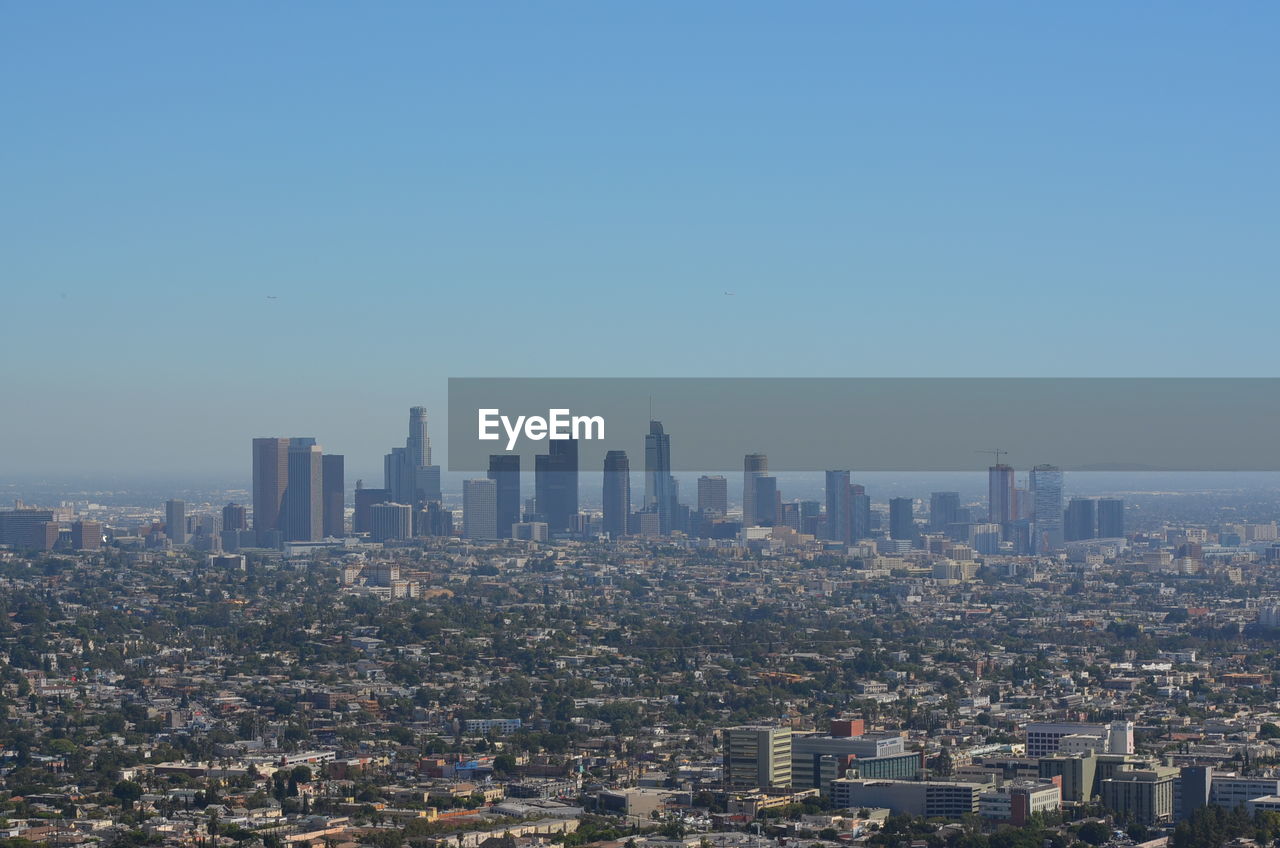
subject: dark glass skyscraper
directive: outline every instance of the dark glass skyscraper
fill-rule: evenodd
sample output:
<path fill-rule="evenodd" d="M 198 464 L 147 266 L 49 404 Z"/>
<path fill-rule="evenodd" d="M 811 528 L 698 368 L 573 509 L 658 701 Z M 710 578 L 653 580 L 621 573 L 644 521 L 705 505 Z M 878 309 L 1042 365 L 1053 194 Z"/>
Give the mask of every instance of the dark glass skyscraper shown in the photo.
<path fill-rule="evenodd" d="M 904 497 L 890 499 L 890 538 L 894 540 L 914 540 L 916 536 L 916 528 L 913 513 L 913 499 Z"/>
<path fill-rule="evenodd" d="M 1069 501 L 1066 511 L 1064 526 L 1065 541 L 1073 541 L 1091 539 L 1096 537 L 1095 501 L 1085 498 L 1073 498 Z"/>
<path fill-rule="evenodd" d="M 743 526 L 752 526 L 757 520 L 756 496 L 756 478 L 767 474 L 768 469 L 767 456 L 763 454 L 748 454 L 744 456 L 743 500 Z"/>
<path fill-rule="evenodd" d="M 345 476 L 343 455 L 332 454 L 323 456 L 322 465 L 322 524 L 324 538 L 341 538 L 345 536 Z"/>
<path fill-rule="evenodd" d="M 931 492 L 930 501 L 929 529 L 933 532 L 942 532 L 946 530 L 947 526 L 957 521 L 960 499 L 958 492 L 951 491 Z"/>
<path fill-rule="evenodd" d="M 651 420 L 649 433 L 645 437 L 645 511 L 658 513 L 659 519 L 659 530 L 662 535 L 668 535 L 672 529 L 676 506 L 675 481 L 671 474 L 670 438 L 659 421 Z"/>
<path fill-rule="evenodd" d="M 489 467 L 487 477 L 496 483 L 496 528 L 497 538 L 512 538 L 512 525 L 520 521 L 521 490 L 520 467 L 520 456 L 516 454 L 490 454 Z"/>
<path fill-rule="evenodd" d="M 753 524 L 757 526 L 776 526 L 780 521 L 780 498 L 776 477 L 763 473 L 752 476 L 754 495 L 752 501 L 755 511 Z"/>
<path fill-rule="evenodd" d="M 1120 538 L 1125 537 L 1124 500 L 1116 498 L 1102 498 L 1097 501 L 1097 534 L 1099 538 Z"/>
<path fill-rule="evenodd" d="M 1055 465 L 1037 465 L 1032 470 L 1030 476 L 1031 495 L 1034 507 L 1031 528 L 1031 552 L 1039 554 L 1060 550 L 1064 541 L 1063 518 L 1063 472 Z"/>
<path fill-rule="evenodd" d="M 552 532 L 566 532 L 572 529 L 573 521 L 578 511 L 578 450 L 577 439 L 551 440 L 549 454 L 535 456 L 535 498 L 537 510 Z"/>
<path fill-rule="evenodd" d="M 698 478 L 697 503 L 698 512 L 704 517 L 714 515 L 723 516 L 727 513 L 728 507 L 727 481 L 722 475 L 709 476 L 705 475 Z"/>
<path fill-rule="evenodd" d="M 253 525 L 259 546 L 270 544 L 272 534 L 283 529 L 283 503 L 288 480 L 288 458 L 289 438 L 254 438 L 253 443 L 252 465 L 253 469 Z"/>
<path fill-rule="evenodd" d="M 850 484 L 850 499 L 852 516 L 851 521 L 852 531 L 854 540 L 870 538 L 872 529 L 871 522 L 871 501 L 870 496 L 866 494 L 865 487 L 859 484 Z"/>
<path fill-rule="evenodd" d="M 624 450 L 609 450 L 606 455 L 604 462 L 602 490 L 603 512 L 603 531 L 612 538 L 619 538 L 627 534 L 631 509 L 629 460 Z"/>
<path fill-rule="evenodd" d="M 827 470 L 825 474 L 825 488 L 827 517 L 826 530 L 826 538 L 848 544 L 853 541 L 853 518 L 849 472 L 845 470 Z"/>
<path fill-rule="evenodd" d="M 1016 518 L 1015 472 L 1011 466 L 1002 463 L 989 467 L 989 521 L 1003 526 Z"/>

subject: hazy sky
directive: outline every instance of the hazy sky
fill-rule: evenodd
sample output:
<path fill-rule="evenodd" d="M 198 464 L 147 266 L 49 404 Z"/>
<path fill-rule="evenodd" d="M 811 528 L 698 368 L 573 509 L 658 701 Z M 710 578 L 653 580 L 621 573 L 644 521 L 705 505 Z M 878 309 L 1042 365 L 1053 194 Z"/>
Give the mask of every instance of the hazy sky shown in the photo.
<path fill-rule="evenodd" d="M 310 434 L 364 472 L 404 436 L 407 406 L 424 402 L 440 423 L 447 376 L 592 375 L 806 376 L 1274 375 L 1280 128 L 1280 7 L 1273 3 L 600 2 L 484 3 L 9 3 L 0 8 L 0 358 L 0 472 L 247 469 L 252 435 Z"/>

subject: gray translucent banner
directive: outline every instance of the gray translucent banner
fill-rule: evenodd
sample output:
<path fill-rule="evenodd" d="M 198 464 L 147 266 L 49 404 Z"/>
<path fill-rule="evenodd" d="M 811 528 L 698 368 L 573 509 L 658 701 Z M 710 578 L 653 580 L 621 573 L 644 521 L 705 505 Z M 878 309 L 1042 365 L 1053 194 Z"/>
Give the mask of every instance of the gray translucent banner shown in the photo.
<path fill-rule="evenodd" d="M 766 454 L 770 471 L 818 471 L 835 468 L 868 471 L 973 471 L 988 468 L 998 448 L 1001 461 L 1023 469 L 1048 463 L 1069 471 L 1280 471 L 1280 453 L 1275 434 L 1280 418 L 1280 378 L 975 378 L 971 379 L 765 378 L 450 378 L 448 464 L 449 471 L 486 471 L 492 454 L 521 454 L 523 470 L 534 470 L 534 455 L 548 453 L 555 442 L 524 426 L 531 418 L 564 419 L 561 433 L 572 434 L 572 417 L 579 417 L 578 468 L 584 471 L 600 470 L 607 450 L 626 450 L 633 471 L 643 470 L 651 418 L 660 421 L 669 441 L 672 471 L 729 471 L 743 468 L 744 454 Z M 481 439 L 481 410 L 487 410 L 488 432 L 499 438 Z"/>

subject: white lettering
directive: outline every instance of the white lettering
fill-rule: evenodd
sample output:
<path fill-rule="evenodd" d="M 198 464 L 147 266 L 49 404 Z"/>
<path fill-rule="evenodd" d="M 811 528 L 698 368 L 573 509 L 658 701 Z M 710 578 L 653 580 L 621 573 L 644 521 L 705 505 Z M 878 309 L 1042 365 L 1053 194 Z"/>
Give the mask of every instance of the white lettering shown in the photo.
<path fill-rule="evenodd" d="M 525 416 L 517 416 L 516 420 L 513 425 L 508 417 L 502 416 L 501 420 L 508 436 L 507 451 L 513 450 L 518 439 L 522 425 L 525 420 Z"/>
<path fill-rule="evenodd" d="M 549 410 L 550 420 L 550 439 L 555 440 L 566 440 L 570 438 L 570 434 L 568 428 L 570 424 L 569 414 L 570 410 L 561 408 Z"/>
<path fill-rule="evenodd" d="M 497 440 L 499 437 L 498 433 L 491 430 L 500 423 L 495 418 L 499 413 L 499 409 L 478 409 L 479 427 L 479 433 L 478 438 L 481 440 Z M 505 421 L 505 417 L 501 420 Z"/>
<path fill-rule="evenodd" d="M 546 439 L 559 440 L 577 439 L 592 440 L 602 440 L 605 436 L 605 422 L 603 416 L 573 416 L 570 409 L 558 408 L 548 409 L 548 417 L 519 415 L 513 418 L 502 414 L 498 408 L 478 408 L 478 439 L 487 441 L 500 440 L 505 432 L 506 451 L 515 450 L 521 436 L 534 441 Z"/>
<path fill-rule="evenodd" d="M 602 416 L 572 416 L 572 435 L 573 439 L 604 440 L 604 420 Z M 596 428 L 593 436 L 592 427 Z"/>

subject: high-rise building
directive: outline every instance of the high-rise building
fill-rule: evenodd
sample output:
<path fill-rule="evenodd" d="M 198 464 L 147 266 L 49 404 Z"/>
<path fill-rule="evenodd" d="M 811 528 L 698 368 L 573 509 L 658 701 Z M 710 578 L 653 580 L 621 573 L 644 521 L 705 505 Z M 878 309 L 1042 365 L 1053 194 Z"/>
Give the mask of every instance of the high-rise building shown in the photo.
<path fill-rule="evenodd" d="M 171 499 L 166 502 L 166 518 L 165 533 L 175 546 L 187 544 L 188 538 L 186 520 L 186 503 L 181 500 Z"/>
<path fill-rule="evenodd" d="M 520 522 L 521 484 L 519 454 L 492 454 L 489 461 L 488 478 L 494 481 L 496 486 L 496 522 L 497 538 L 511 538 L 513 525 Z"/>
<path fill-rule="evenodd" d="M 753 476 L 752 480 L 754 487 L 753 503 L 755 510 L 753 525 L 765 527 L 774 526 L 780 523 L 780 494 L 778 490 L 776 477 L 764 473 Z"/>
<path fill-rule="evenodd" d="M 850 488 L 850 498 L 852 518 L 851 523 L 854 540 L 870 538 L 872 534 L 872 517 L 870 496 L 866 494 L 865 487 L 859 484 L 852 484 Z"/>
<path fill-rule="evenodd" d="M 744 459 L 743 498 L 743 527 L 751 526 L 756 523 L 758 511 L 756 505 L 756 479 L 767 474 L 768 469 L 767 456 L 763 454 L 746 454 Z"/>
<path fill-rule="evenodd" d="M 651 420 L 649 433 L 645 437 L 645 499 L 644 510 L 658 513 L 660 534 L 667 535 L 672 531 L 676 507 L 675 481 L 671 473 L 670 437 L 666 434 L 660 421 Z"/>
<path fill-rule="evenodd" d="M 372 531 L 372 523 L 371 508 L 376 504 L 391 502 L 392 500 L 390 491 L 385 488 L 364 488 L 362 481 L 357 480 L 354 496 L 354 508 L 352 520 L 352 533 L 368 533 Z"/>
<path fill-rule="evenodd" d="M 609 450 L 606 455 L 604 462 L 602 490 L 603 512 L 603 532 L 615 539 L 627 535 L 631 510 L 629 461 L 626 452 L 621 450 Z"/>
<path fill-rule="evenodd" d="M 497 482 L 490 478 L 464 480 L 463 534 L 465 538 L 476 540 L 490 540 L 498 538 L 497 517 Z"/>
<path fill-rule="evenodd" d="M 1124 500 L 1116 498 L 1100 498 L 1097 502 L 1097 537 L 1102 538 L 1123 538 L 1125 534 Z"/>
<path fill-rule="evenodd" d="M 319 541 L 323 536 L 323 451 L 311 437 L 297 437 L 290 440 L 287 455 L 287 484 L 284 501 L 284 538 L 288 541 Z"/>
<path fill-rule="evenodd" d="M 934 532 L 944 532 L 949 524 L 957 523 L 957 517 L 960 507 L 960 497 L 958 492 L 950 491 L 931 492 L 930 501 L 929 531 Z"/>
<path fill-rule="evenodd" d="M 1064 526 L 1064 537 L 1066 541 L 1075 541 L 1095 538 L 1097 525 L 1095 515 L 1095 501 L 1085 498 L 1072 498 L 1067 505 Z"/>
<path fill-rule="evenodd" d="M 245 507 L 233 502 L 227 504 L 222 510 L 222 531 L 243 531 L 248 529 L 247 511 Z"/>
<path fill-rule="evenodd" d="M 429 502 L 441 500 L 439 467 L 432 464 L 432 454 L 428 432 L 427 413 L 425 407 L 411 407 L 409 417 L 409 429 L 405 447 L 392 449 L 384 458 L 384 486 L 397 501 L 417 507 Z"/>
<path fill-rule="evenodd" d="M 252 465 L 253 469 L 253 526 L 259 545 L 267 546 L 271 544 L 272 535 L 283 529 L 283 504 L 288 481 L 288 460 L 289 438 L 254 438 L 253 443 Z"/>
<path fill-rule="evenodd" d="M 73 548 L 79 550 L 101 550 L 103 539 L 103 526 L 100 522 L 81 519 L 73 523 L 71 527 L 71 539 Z"/>
<path fill-rule="evenodd" d="M 535 496 L 537 512 L 543 519 L 552 533 L 570 531 L 578 511 L 578 445 L 575 439 L 551 441 L 548 454 L 535 456 Z"/>
<path fill-rule="evenodd" d="M 409 540 L 412 536 L 412 507 L 406 504 L 388 503 L 381 503 L 370 506 L 370 536 L 373 541 L 380 542 Z"/>
<path fill-rule="evenodd" d="M 853 512 L 851 499 L 850 474 L 849 470 L 827 470 L 825 473 L 826 519 L 826 539 L 850 544 L 853 540 Z"/>
<path fill-rule="evenodd" d="M 725 748 L 723 770 L 726 784 L 728 789 L 777 789 L 790 787 L 792 780 L 792 734 L 789 728 L 766 726 L 742 726 L 728 729 L 724 732 Z"/>
<path fill-rule="evenodd" d="M 894 540 L 914 540 L 917 535 L 914 519 L 914 503 L 912 498 L 900 497 L 890 499 L 890 538 Z"/>
<path fill-rule="evenodd" d="M 322 463 L 322 533 L 325 538 L 341 538 L 346 535 L 345 522 L 345 476 L 343 455 L 332 454 L 323 456 Z"/>
<path fill-rule="evenodd" d="M 58 526 L 54 518 L 54 511 L 29 507 L 19 504 L 16 508 L 9 510 L 0 510 L 0 544 L 8 544 L 20 549 L 44 547 L 46 525 Z"/>
<path fill-rule="evenodd" d="M 1030 474 L 1031 497 L 1033 504 L 1031 550 L 1038 555 L 1059 550 L 1062 546 L 1064 539 L 1063 516 L 1063 473 L 1059 467 L 1043 464 L 1034 467 Z"/>
<path fill-rule="evenodd" d="M 718 475 L 713 476 L 703 475 L 698 480 L 697 509 L 705 518 L 713 515 L 724 516 L 728 510 L 728 498 L 727 479 Z"/>
<path fill-rule="evenodd" d="M 989 468 L 989 521 L 1003 526 L 1016 518 L 1015 472 L 1013 468 L 1007 464 L 999 463 Z"/>

